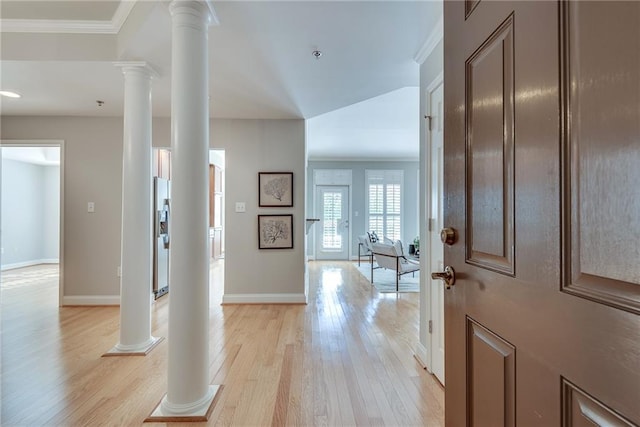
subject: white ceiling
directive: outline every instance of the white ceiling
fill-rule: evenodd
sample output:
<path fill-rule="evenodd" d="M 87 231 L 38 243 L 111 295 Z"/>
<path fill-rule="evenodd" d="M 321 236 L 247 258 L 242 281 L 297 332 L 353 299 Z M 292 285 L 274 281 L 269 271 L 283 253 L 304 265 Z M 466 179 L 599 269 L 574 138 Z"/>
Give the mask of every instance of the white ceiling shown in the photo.
<path fill-rule="evenodd" d="M 307 130 L 308 154 L 310 158 L 327 160 L 345 158 L 366 160 L 366 159 L 389 158 L 408 160 L 416 159 L 418 154 L 419 122 L 419 87 L 407 87 L 340 109 L 311 118 L 307 122 Z"/>
<path fill-rule="evenodd" d="M 60 147 L 0 147 L 1 158 L 19 161 L 39 165 L 43 165 L 47 166 L 60 164 Z"/>
<path fill-rule="evenodd" d="M 213 1 L 220 24 L 209 29 L 210 85 L 210 116 L 222 118 L 316 118 L 308 123 L 314 134 L 308 136 L 309 157 L 371 157 L 417 158 L 418 139 L 406 137 L 417 130 L 415 123 L 418 116 L 417 95 L 408 95 L 419 83 L 419 67 L 414 58 L 432 32 L 443 12 L 440 1 L 394 1 Z M 96 1 L 4 1 L 0 4 L 2 16 L 1 89 L 22 93 L 21 99 L 1 98 L 1 115 L 66 115 L 121 116 L 123 108 L 123 78 L 112 62 L 126 60 L 145 60 L 160 73 L 153 83 L 153 115 L 166 117 L 170 116 L 171 70 L 171 22 L 166 2 L 141 0 L 134 2 Z M 324 53 L 319 60 L 311 54 L 316 48 Z M 392 145 L 398 148 L 394 156 L 388 152 Z M 105 106 L 97 107 L 96 100 L 105 100 Z M 409 121 L 403 114 L 415 116 Z M 406 98 L 412 107 L 402 103 Z"/>

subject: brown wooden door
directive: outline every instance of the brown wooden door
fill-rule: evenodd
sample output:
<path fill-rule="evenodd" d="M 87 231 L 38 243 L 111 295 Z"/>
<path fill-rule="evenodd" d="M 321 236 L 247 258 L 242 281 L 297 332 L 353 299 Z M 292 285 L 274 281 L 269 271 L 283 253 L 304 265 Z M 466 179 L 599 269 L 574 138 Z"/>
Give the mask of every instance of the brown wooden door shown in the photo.
<path fill-rule="evenodd" d="M 445 295 L 446 377 L 446 424 L 450 426 L 579 426 L 640 424 L 640 151 L 640 2 L 501 2 L 467 1 L 444 1 L 445 103 L 445 225 L 458 231 L 458 241 L 445 249 L 445 263 L 456 270 L 457 282 Z"/>

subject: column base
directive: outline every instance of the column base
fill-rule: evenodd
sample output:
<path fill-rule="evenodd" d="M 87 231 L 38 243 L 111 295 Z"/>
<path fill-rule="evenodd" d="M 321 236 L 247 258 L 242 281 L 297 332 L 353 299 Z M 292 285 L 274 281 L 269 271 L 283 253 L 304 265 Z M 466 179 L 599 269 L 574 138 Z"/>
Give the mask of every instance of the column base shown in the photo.
<path fill-rule="evenodd" d="M 122 349 L 117 345 L 110 350 L 106 353 L 102 355 L 102 357 L 121 356 L 145 356 L 153 350 L 158 344 L 164 340 L 164 337 L 151 337 L 150 343 L 143 347 L 130 350 Z"/>
<path fill-rule="evenodd" d="M 145 419 L 144 422 L 197 422 L 208 421 L 209 418 L 212 412 L 219 393 L 223 386 L 221 385 L 209 385 L 208 399 L 197 407 L 195 410 L 182 412 L 179 413 L 169 412 L 163 407 L 163 403 L 166 399 L 166 394 L 150 416 Z"/>

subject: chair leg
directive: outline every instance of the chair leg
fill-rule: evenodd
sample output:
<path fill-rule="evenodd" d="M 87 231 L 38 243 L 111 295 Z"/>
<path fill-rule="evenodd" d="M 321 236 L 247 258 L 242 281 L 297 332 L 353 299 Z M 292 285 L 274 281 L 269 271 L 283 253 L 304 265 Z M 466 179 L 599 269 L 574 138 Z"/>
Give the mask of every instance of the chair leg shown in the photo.
<path fill-rule="evenodd" d="M 371 260 L 370 264 L 371 268 L 371 279 L 370 281 L 372 286 L 373 284 L 373 269 L 374 271 L 373 264 L 373 255 L 371 255 Z"/>
<path fill-rule="evenodd" d="M 399 292 L 399 280 L 400 276 L 399 261 L 399 257 L 397 257 L 396 260 L 396 292 Z"/>

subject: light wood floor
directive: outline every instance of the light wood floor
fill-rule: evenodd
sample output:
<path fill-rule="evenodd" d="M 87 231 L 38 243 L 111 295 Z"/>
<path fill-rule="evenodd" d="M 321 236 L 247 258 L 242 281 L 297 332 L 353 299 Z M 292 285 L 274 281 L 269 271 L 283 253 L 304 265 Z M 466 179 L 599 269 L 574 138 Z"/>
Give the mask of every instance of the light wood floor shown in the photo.
<path fill-rule="evenodd" d="M 308 305 L 220 305 L 223 262 L 212 263 L 210 366 L 211 383 L 224 386 L 208 425 L 261 426 L 301 425 L 340 426 L 344 425 L 443 426 L 444 392 L 437 380 L 420 367 L 413 357 L 413 349 L 418 338 L 418 294 L 380 294 L 348 263 L 310 262 L 310 296 Z M 100 357 L 118 341 L 119 312 L 117 307 L 57 307 L 57 280 L 50 278 L 2 284 L 1 305 L 1 404 L 0 425 L 5 426 L 63 425 L 68 426 L 140 425 L 166 392 L 167 344 L 166 339 L 146 357 Z M 166 336 L 169 294 L 153 305 L 153 336 Z"/>

